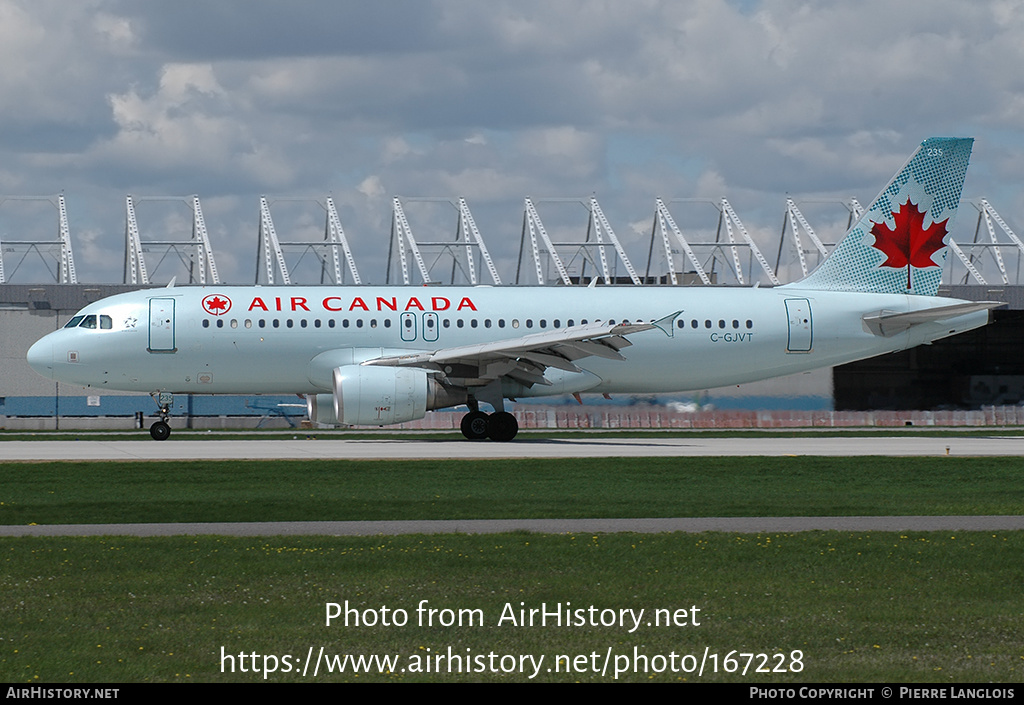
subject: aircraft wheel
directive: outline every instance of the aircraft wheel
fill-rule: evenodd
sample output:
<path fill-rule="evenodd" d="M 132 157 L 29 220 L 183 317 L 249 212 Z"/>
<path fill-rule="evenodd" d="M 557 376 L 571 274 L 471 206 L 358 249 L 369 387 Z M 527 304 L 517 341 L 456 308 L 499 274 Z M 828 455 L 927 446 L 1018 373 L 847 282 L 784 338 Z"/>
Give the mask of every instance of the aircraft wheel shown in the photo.
<path fill-rule="evenodd" d="M 461 421 L 460 427 L 463 435 L 470 440 L 482 440 L 488 437 L 489 417 L 486 413 L 479 411 L 474 411 L 466 414 Z"/>
<path fill-rule="evenodd" d="M 153 439 L 159 441 L 167 440 L 171 433 L 171 428 L 165 421 L 156 421 L 150 428 L 150 433 Z"/>
<path fill-rule="evenodd" d="M 514 415 L 508 412 L 496 412 L 487 419 L 487 434 L 490 439 L 499 442 L 505 442 L 510 441 L 518 434 L 518 423 Z"/>

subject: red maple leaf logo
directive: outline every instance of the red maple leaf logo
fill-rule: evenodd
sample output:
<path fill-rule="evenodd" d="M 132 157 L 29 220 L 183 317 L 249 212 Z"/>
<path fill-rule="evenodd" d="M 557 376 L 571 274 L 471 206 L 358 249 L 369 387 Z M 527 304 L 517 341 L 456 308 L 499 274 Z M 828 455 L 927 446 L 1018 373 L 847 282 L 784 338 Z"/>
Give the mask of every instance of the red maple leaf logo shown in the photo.
<path fill-rule="evenodd" d="M 202 305 L 205 310 L 212 315 L 218 316 L 227 313 L 231 306 L 231 300 L 227 297 L 222 297 L 218 295 L 211 295 L 203 299 Z"/>
<path fill-rule="evenodd" d="M 927 268 L 939 266 L 932 259 L 934 254 L 945 246 L 944 239 L 948 232 L 947 226 L 949 219 L 939 222 L 934 222 L 926 229 L 923 225 L 925 211 L 919 210 L 916 204 L 912 204 L 909 198 L 893 214 L 895 227 L 891 228 L 884 221 L 873 224 L 870 232 L 875 238 L 874 247 L 888 257 L 880 266 L 895 268 L 907 267 L 907 288 L 911 290 L 910 267 Z"/>

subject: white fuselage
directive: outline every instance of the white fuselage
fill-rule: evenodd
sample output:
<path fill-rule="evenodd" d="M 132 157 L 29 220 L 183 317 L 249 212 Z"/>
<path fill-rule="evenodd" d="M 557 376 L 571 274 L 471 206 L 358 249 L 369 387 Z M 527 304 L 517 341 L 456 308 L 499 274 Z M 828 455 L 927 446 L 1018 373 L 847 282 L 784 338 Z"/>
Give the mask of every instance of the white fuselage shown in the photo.
<path fill-rule="evenodd" d="M 589 356 L 576 362 L 584 373 L 569 373 L 549 367 L 545 375 L 554 385 L 506 388 L 506 396 L 533 396 L 570 392 L 643 393 L 686 391 L 747 382 L 844 363 L 910 347 L 985 325 L 989 315 L 984 310 L 937 322 L 924 323 L 889 337 L 874 334 L 863 321 L 864 315 L 921 310 L 954 303 L 951 299 L 903 295 L 818 291 L 789 286 L 771 289 L 615 287 L 579 288 L 506 287 L 179 287 L 125 293 L 86 306 L 78 316 L 95 316 L 95 326 L 64 328 L 44 337 L 30 349 L 29 362 L 39 373 L 67 382 L 108 390 L 186 393 L 323 393 L 331 391 L 331 369 L 402 351 L 426 351 L 510 339 L 594 321 L 649 322 L 669 318 L 671 335 L 657 328 L 627 335 L 632 345 L 621 350 L 624 361 Z"/>

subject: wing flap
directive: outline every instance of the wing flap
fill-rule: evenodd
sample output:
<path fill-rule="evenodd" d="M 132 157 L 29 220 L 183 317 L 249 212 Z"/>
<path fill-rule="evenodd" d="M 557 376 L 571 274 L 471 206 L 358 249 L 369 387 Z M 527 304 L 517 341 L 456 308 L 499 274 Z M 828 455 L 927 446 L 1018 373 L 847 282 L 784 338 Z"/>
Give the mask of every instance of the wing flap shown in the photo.
<path fill-rule="evenodd" d="M 507 376 L 530 386 L 537 384 L 551 384 L 544 377 L 544 370 L 550 367 L 574 373 L 583 371 L 574 363 L 581 358 L 593 356 L 614 360 L 626 359 L 619 351 L 633 344 L 623 336 L 658 328 L 666 332 L 665 322 L 673 320 L 677 313 L 655 322 L 618 323 L 596 322 L 502 340 L 414 353 L 384 356 L 365 361 L 360 364 L 378 366 L 416 366 L 441 371 L 453 365 L 466 365 L 476 370 L 476 377 L 462 379 L 478 383 L 483 380 L 492 380 Z"/>

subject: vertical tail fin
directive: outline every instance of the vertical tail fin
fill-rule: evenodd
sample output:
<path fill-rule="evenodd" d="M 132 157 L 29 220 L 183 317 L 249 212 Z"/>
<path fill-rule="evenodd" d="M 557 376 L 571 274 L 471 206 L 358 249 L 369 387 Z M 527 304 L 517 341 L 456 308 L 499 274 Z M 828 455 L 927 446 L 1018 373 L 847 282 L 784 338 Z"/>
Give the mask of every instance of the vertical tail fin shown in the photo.
<path fill-rule="evenodd" d="M 805 279 L 792 285 L 804 289 L 933 295 L 937 293 L 948 251 L 948 238 L 956 213 L 973 144 L 973 138 L 929 138 L 923 142 L 907 163 L 876 198 L 862 217 L 821 265 Z"/>

